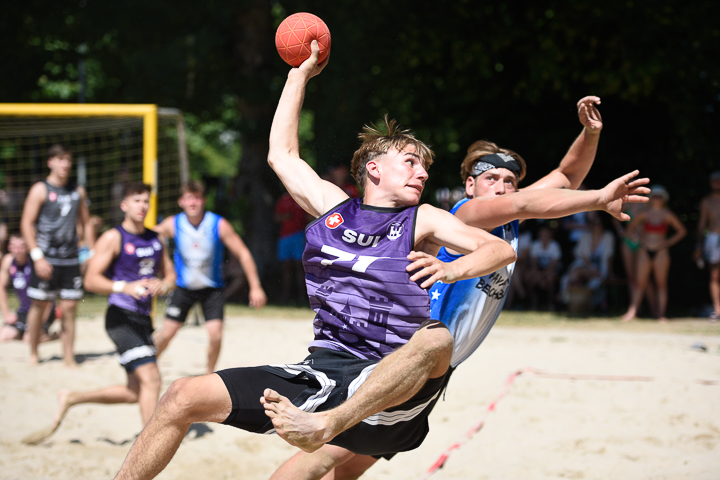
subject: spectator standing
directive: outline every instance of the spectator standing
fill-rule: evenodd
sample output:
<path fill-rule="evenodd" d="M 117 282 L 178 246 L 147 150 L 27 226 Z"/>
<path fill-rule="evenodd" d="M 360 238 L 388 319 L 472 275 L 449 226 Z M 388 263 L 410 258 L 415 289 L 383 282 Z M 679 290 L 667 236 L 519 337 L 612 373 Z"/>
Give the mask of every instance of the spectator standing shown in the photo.
<path fill-rule="evenodd" d="M 669 248 L 676 244 L 686 235 L 687 231 L 676 215 L 666 205 L 670 195 L 662 185 L 656 185 L 651 188 L 649 208 L 634 218 L 628 226 L 626 235 L 633 237 L 635 229 L 640 228 L 641 245 L 639 251 L 637 267 L 637 278 L 633 296 L 628 310 L 622 317 L 622 321 L 629 321 L 635 319 L 651 272 L 654 273 L 654 279 L 656 284 L 658 302 L 657 309 L 660 323 L 667 322 L 666 313 L 668 298 L 668 288 L 667 283 L 670 264 L 670 257 Z M 671 226 L 675 233 L 668 239 L 667 235 Z"/>
<path fill-rule="evenodd" d="M 712 173 L 710 177 L 711 194 L 702 199 L 700 206 L 700 217 L 697 229 L 697 242 L 694 256 L 696 261 L 701 267 L 705 262 L 709 266 L 710 274 L 709 288 L 713 306 L 713 310 L 709 319 L 716 321 L 720 316 L 720 170 Z"/>
<path fill-rule="evenodd" d="M 627 235 L 627 224 L 623 224 L 618 219 L 613 219 L 613 223 L 618 236 L 621 240 L 620 245 L 620 251 L 627 283 L 629 298 L 632 299 L 637 279 L 637 267 L 640 244 L 640 235 L 636 229 L 631 235 Z M 656 290 L 651 278 L 649 279 L 645 290 L 645 297 L 653 316 L 658 316 Z M 639 203 L 633 204 L 624 204 L 624 212 L 628 214 L 632 219 L 647 209 L 648 205 Z"/>
<path fill-rule="evenodd" d="M 280 229 L 276 255 L 282 267 L 281 284 L 281 294 L 280 303 L 284 305 L 289 303 L 291 296 L 291 290 L 295 289 L 295 296 L 300 305 L 306 304 L 305 278 L 302 263 L 302 256 L 305 246 L 305 234 L 304 229 L 307 223 L 307 214 L 295 201 L 289 193 L 285 192 L 278 200 L 276 204 L 274 217 L 276 222 L 280 224 Z"/>

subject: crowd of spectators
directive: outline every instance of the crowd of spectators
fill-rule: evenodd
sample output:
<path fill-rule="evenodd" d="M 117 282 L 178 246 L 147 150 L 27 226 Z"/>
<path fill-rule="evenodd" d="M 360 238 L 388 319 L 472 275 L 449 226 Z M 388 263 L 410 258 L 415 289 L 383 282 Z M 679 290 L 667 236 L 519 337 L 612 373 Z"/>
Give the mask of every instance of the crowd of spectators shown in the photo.
<path fill-rule="evenodd" d="M 556 311 L 565 309 L 572 313 L 615 313 L 627 308 L 622 320 L 633 320 L 645 299 L 650 315 L 665 322 L 668 299 L 668 277 L 672 247 L 685 237 L 687 230 L 681 221 L 666 205 L 669 195 L 664 187 L 657 185 L 651 189 L 650 200 L 647 204 L 629 204 L 627 213 L 633 218 L 630 222 L 622 223 L 601 212 L 587 212 L 552 221 L 529 221 L 521 224 L 520 246 L 516 268 L 507 301 L 507 308 Z"/>

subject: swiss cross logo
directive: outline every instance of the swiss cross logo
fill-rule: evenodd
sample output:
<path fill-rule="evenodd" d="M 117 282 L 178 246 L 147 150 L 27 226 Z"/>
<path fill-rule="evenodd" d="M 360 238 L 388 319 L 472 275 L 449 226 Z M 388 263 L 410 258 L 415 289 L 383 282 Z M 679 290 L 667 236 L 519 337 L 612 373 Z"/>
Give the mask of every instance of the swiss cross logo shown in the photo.
<path fill-rule="evenodd" d="M 333 214 L 327 217 L 325 221 L 325 224 L 328 228 L 333 229 L 337 228 L 340 225 L 345 221 L 340 213 L 333 213 Z"/>
<path fill-rule="evenodd" d="M 125 252 L 129 255 L 133 255 L 134 254 L 136 249 L 134 245 L 134 244 L 127 242 L 124 247 Z"/>
<path fill-rule="evenodd" d="M 53 202 L 57 200 L 57 193 L 53 191 L 50 191 L 48 197 L 51 202 Z"/>
<path fill-rule="evenodd" d="M 17 273 L 17 269 L 15 265 L 11 265 L 10 270 L 10 275 L 15 275 Z"/>

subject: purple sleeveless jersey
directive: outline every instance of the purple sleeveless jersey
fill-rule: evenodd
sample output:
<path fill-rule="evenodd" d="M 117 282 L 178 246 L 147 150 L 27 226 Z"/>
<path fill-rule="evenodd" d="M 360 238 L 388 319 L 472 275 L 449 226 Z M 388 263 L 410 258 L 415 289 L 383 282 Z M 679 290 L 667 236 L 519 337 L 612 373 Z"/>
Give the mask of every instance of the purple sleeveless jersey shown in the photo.
<path fill-rule="evenodd" d="M 162 258 L 162 246 L 157 233 L 146 229 L 144 233 L 140 235 L 131 234 L 118 225 L 116 229 L 121 233 L 121 252 L 107 271 L 106 276 L 114 281 L 125 281 L 130 282 L 146 278 L 156 277 L 159 265 Z M 152 298 L 148 296 L 136 301 L 132 296 L 120 293 L 111 293 L 108 299 L 108 304 L 144 315 L 151 315 Z"/>
<path fill-rule="evenodd" d="M 17 310 L 18 313 L 24 313 L 28 312 L 32 300 L 27 296 L 27 286 L 31 276 L 32 266 L 29 257 L 24 266 L 17 264 L 14 258 L 11 264 L 9 271 L 11 281 L 19 302 L 19 307 Z"/>
<path fill-rule="evenodd" d="M 379 359 L 406 343 L 422 322 L 429 319 L 429 294 L 416 283 L 409 280 L 410 275 L 405 269 L 410 262 L 406 257 L 414 246 L 414 230 L 417 207 L 403 208 L 384 208 L 365 205 L 358 199 L 348 199 L 308 226 L 306 230 L 307 243 L 303 255 L 306 283 L 311 306 L 317 314 L 314 321 L 315 340 L 309 345 L 311 349 L 319 347 L 349 352 L 363 359 Z"/>

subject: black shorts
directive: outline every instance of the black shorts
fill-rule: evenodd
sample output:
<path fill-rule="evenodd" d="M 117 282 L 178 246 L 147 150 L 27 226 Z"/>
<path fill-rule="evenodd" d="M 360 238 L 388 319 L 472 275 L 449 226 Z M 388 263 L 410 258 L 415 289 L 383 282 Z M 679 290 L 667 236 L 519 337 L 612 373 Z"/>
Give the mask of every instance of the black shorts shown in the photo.
<path fill-rule="evenodd" d="M 318 412 L 332 409 L 350 397 L 364 382 L 378 363 L 373 360 L 362 360 L 348 353 L 319 348 L 299 364 L 238 368 L 215 372 L 223 379 L 232 401 L 232 411 L 224 423 L 250 432 L 267 434 L 274 433 L 274 428 L 259 399 L 265 388 L 270 388 L 291 399 L 294 405 L 306 412 Z M 429 430 L 427 418 L 445 386 L 449 375 L 429 380 L 415 396 L 406 402 L 370 417 L 337 436 L 329 443 L 349 450 L 353 453 L 380 457 L 417 448 L 423 441 Z"/>
<path fill-rule="evenodd" d="M 17 322 L 10 324 L 5 324 L 7 325 L 16 328 L 20 334 L 19 339 L 22 339 L 25 333 L 28 329 L 27 318 L 27 312 L 16 312 L 17 316 Z M 46 319 L 45 320 L 42 327 L 43 332 L 47 334 L 49 333 L 49 329 L 53 322 L 55 318 L 55 304 L 53 304 Z"/>
<path fill-rule="evenodd" d="M 71 265 L 65 266 L 53 265 L 53 272 L 50 280 L 44 280 L 38 277 L 33 268 L 29 284 L 27 290 L 28 297 L 32 299 L 42 301 L 53 300 L 57 297 L 69 300 L 80 300 L 83 296 L 83 286 L 82 277 L 80 273 L 79 265 Z"/>
<path fill-rule="evenodd" d="M 190 309 L 196 302 L 201 302 L 203 313 L 206 320 L 224 319 L 224 310 L 225 298 L 222 289 L 214 288 L 208 288 L 197 290 L 191 290 L 179 287 L 172 292 L 166 311 L 166 318 L 182 323 L 186 321 L 187 316 Z"/>
<path fill-rule="evenodd" d="M 105 327 L 109 336 L 116 346 L 120 363 L 130 374 L 139 366 L 151 362 L 156 362 L 155 349 L 152 336 L 153 331 L 151 317 L 109 305 L 106 314 Z"/>
<path fill-rule="evenodd" d="M 28 328 L 27 323 L 27 312 L 16 312 L 17 318 L 16 323 L 6 323 L 5 325 L 15 328 L 20 334 L 19 339 L 22 339 L 24 335 Z"/>

